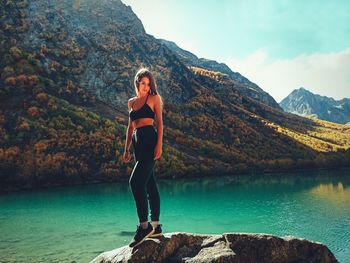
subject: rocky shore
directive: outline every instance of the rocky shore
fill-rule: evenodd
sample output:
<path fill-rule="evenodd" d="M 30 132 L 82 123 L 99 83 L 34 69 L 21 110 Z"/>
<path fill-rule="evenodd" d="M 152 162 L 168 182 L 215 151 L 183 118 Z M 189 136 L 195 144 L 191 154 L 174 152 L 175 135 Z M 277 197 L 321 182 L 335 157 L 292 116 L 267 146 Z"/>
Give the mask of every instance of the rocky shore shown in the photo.
<path fill-rule="evenodd" d="M 133 262 L 137 263 L 146 262 L 165 262 L 169 263 L 182 262 L 190 263 L 209 262 L 216 262 L 253 263 L 257 262 L 262 263 L 281 263 L 285 262 L 292 263 L 333 263 L 338 262 L 334 255 L 324 244 L 317 242 L 291 236 L 279 237 L 269 234 L 239 233 L 223 233 L 222 235 L 206 234 L 198 234 L 182 232 L 165 233 L 162 238 L 148 238 L 142 244 L 135 248 L 130 248 L 127 245 L 101 254 L 89 263 L 120 263 Z"/>

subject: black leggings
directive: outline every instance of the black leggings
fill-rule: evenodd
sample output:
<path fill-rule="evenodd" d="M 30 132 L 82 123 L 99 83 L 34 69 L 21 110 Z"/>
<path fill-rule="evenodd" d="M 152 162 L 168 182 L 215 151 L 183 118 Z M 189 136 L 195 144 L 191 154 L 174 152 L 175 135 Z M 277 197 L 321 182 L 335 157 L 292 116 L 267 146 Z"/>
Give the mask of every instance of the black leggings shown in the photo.
<path fill-rule="evenodd" d="M 130 187 L 133 194 L 136 205 L 138 217 L 140 222 L 148 221 L 148 201 L 150 202 L 151 218 L 152 221 L 159 221 L 160 209 L 160 197 L 155 178 L 154 171 L 155 160 L 154 159 L 154 151 L 157 140 L 157 133 L 153 125 L 147 125 L 135 129 L 132 135 L 132 142 L 136 163 L 133 169 L 129 182 Z M 148 195 L 148 200 L 147 199 L 147 193 Z"/>

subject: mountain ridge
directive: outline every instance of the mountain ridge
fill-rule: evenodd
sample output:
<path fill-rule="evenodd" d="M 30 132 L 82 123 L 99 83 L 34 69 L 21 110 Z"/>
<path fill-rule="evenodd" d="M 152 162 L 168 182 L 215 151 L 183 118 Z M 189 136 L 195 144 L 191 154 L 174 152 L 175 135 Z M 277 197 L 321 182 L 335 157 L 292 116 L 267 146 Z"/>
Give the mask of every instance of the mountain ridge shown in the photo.
<path fill-rule="evenodd" d="M 344 98 L 340 100 L 335 100 L 334 98 L 312 93 L 312 92 L 302 87 L 301 88 L 293 90 L 289 95 L 280 102 L 280 106 L 286 111 L 297 114 L 301 116 L 312 116 L 324 120 L 338 123 L 345 124 L 350 122 L 350 98 Z"/>
<path fill-rule="evenodd" d="M 238 83 L 242 86 L 238 90 L 241 94 L 257 99 L 263 102 L 268 105 L 277 109 L 281 109 L 278 103 L 270 95 L 257 85 L 249 80 L 238 72 L 234 72 L 224 63 L 220 63 L 214 60 L 203 58 L 199 58 L 194 54 L 177 46 L 175 42 L 170 41 L 163 39 L 159 39 L 161 43 L 165 45 L 173 51 L 179 58 L 184 63 L 188 66 L 194 66 L 211 70 L 218 71 L 228 76 L 234 82 L 232 85 L 233 87 L 234 83 Z"/>

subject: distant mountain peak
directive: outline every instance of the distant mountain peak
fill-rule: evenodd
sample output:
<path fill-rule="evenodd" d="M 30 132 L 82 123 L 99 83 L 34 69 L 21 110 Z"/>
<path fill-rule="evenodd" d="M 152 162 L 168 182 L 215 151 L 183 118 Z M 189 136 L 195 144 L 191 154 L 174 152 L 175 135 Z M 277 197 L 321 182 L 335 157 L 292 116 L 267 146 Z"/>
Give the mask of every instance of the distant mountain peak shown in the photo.
<path fill-rule="evenodd" d="M 294 90 L 284 99 L 280 102 L 280 106 L 286 111 L 303 116 L 313 116 L 325 120 L 344 124 L 350 122 L 350 99 L 346 98 L 337 101 L 333 98 L 312 93 L 312 92 L 303 87 Z"/>
<path fill-rule="evenodd" d="M 301 94 L 299 95 L 308 94 L 312 94 L 318 96 L 319 96 L 318 94 L 314 94 L 310 91 L 303 87 L 298 87 L 300 88 L 295 89 L 290 93 L 293 94 Z"/>

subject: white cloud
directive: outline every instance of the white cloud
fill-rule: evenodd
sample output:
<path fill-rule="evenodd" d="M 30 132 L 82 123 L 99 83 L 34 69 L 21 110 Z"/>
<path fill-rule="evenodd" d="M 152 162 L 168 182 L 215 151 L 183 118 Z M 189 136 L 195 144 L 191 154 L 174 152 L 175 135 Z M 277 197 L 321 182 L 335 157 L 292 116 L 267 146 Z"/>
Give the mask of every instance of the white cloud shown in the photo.
<path fill-rule="evenodd" d="M 246 58 L 238 59 L 233 57 L 221 60 L 225 63 L 233 70 L 240 73 L 259 86 L 275 98 L 278 103 L 293 90 L 300 87 L 304 87 L 314 93 L 324 96 L 332 97 L 336 99 L 341 99 L 345 97 L 350 98 L 350 47 L 339 52 L 323 53 L 303 54 L 291 59 L 272 59 L 264 49 L 259 49 Z"/>

